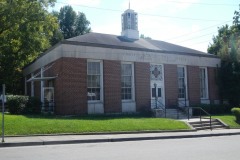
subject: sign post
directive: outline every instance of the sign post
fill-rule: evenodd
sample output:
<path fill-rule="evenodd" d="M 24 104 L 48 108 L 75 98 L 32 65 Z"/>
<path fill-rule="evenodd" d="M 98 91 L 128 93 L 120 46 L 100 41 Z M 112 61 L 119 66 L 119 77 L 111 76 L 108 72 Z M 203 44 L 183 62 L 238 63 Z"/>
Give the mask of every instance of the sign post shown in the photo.
<path fill-rule="evenodd" d="M 5 105 L 4 107 L 5 99 L 5 84 L 3 84 L 2 87 L 2 93 L 1 97 L 2 105 L 2 143 L 4 143 L 4 119 Z"/>

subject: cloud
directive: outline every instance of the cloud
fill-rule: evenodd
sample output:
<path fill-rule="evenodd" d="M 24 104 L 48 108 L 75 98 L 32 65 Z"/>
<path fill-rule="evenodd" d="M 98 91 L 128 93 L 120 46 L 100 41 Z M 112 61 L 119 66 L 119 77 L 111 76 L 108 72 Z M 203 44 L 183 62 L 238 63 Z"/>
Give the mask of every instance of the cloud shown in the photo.
<path fill-rule="evenodd" d="M 132 8 L 138 12 L 148 12 L 159 9 L 161 5 L 165 3 L 165 0 L 144 0 L 138 1 L 140 0 L 132 0 L 130 1 L 131 7 Z M 129 0 L 125 0 L 122 4 L 122 8 L 124 11 L 127 7 L 128 9 L 129 4 Z"/>
<path fill-rule="evenodd" d="M 176 13 L 180 11 L 184 10 L 188 8 L 194 3 L 198 2 L 200 0 L 176 0 L 171 4 L 173 4 L 170 10 L 171 13 Z"/>
<path fill-rule="evenodd" d="M 70 5 L 81 5 L 94 6 L 98 6 L 100 4 L 101 0 L 66 0 L 66 4 L 67 3 Z"/>
<path fill-rule="evenodd" d="M 113 22 L 102 24 L 104 25 L 99 25 L 95 26 L 94 23 L 91 27 L 93 32 L 102 33 L 108 34 L 119 35 L 121 34 L 121 24 L 119 20 L 119 23 L 113 23 Z"/>

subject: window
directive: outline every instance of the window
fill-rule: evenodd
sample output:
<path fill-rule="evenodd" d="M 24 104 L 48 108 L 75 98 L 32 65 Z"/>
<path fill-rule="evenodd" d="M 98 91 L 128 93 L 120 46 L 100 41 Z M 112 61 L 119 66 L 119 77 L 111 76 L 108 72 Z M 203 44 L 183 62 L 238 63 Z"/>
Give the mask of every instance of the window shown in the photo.
<path fill-rule="evenodd" d="M 121 94 L 122 100 L 132 100 L 133 98 L 132 93 L 133 95 L 133 68 L 132 70 L 133 65 L 129 63 L 125 63 L 121 64 Z"/>
<path fill-rule="evenodd" d="M 101 96 L 101 91 L 100 93 L 101 87 L 101 81 L 100 62 L 94 61 L 89 61 L 87 64 L 87 96 L 89 101 L 100 100 Z"/>
<path fill-rule="evenodd" d="M 200 95 L 202 99 L 207 99 L 208 97 L 207 82 L 207 69 L 205 68 L 200 68 Z"/>
<path fill-rule="evenodd" d="M 186 98 L 186 89 L 187 91 L 186 86 L 186 74 L 185 67 L 178 67 L 177 71 L 178 73 L 178 98 L 181 99 Z"/>

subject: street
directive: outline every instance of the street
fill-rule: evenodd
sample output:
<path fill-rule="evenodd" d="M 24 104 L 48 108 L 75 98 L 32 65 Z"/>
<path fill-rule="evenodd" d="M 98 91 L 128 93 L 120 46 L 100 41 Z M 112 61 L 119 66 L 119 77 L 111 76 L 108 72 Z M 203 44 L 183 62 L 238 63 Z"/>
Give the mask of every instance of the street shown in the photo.
<path fill-rule="evenodd" d="M 239 148 L 240 150 L 240 134 L 235 136 L 223 136 L 217 137 L 195 138 L 175 139 L 171 139 L 148 141 L 134 141 L 124 142 L 102 143 L 75 144 L 67 145 L 59 145 L 19 147 L 7 148 L 0 148 L 0 159 L 3 160 L 44 160 L 122 160 L 126 159 L 139 160 L 204 160 L 235 160 L 240 159 Z"/>

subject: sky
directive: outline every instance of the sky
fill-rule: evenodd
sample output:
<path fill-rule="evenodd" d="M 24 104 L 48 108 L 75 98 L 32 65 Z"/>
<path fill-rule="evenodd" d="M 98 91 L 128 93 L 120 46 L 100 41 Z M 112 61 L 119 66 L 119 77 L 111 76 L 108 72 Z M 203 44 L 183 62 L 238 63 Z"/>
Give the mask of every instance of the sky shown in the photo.
<path fill-rule="evenodd" d="M 207 52 L 208 45 L 212 42 L 212 37 L 217 34 L 218 28 L 226 24 L 232 25 L 234 11 L 239 10 L 240 1 L 236 0 L 162 0 L 130 0 L 130 8 L 138 13 L 138 27 L 139 33 L 156 40 L 160 40 L 190 48 L 205 52 Z M 59 11 L 62 6 L 71 5 L 76 12 L 83 12 L 91 23 L 90 26 L 93 32 L 120 35 L 121 33 L 121 14 L 129 8 L 129 0 L 58 0 L 54 7 L 49 10 Z"/>

